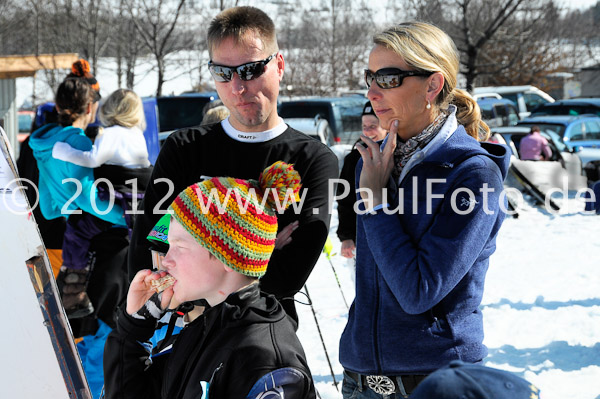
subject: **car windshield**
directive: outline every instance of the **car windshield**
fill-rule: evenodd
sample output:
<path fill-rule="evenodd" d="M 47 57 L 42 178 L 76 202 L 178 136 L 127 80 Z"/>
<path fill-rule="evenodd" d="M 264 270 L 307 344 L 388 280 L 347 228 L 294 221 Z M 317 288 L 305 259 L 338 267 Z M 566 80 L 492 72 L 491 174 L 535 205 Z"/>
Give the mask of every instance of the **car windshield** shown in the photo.
<path fill-rule="evenodd" d="M 594 108 L 593 106 L 579 105 L 573 105 L 561 104 L 557 105 L 551 104 L 546 104 L 548 105 L 543 105 L 535 109 L 532 115 L 538 114 L 553 115 L 571 115 L 575 116 L 585 114 L 595 114 L 600 116 L 600 108 Z"/>
<path fill-rule="evenodd" d="M 343 131 L 357 131 L 362 132 L 362 110 L 364 106 L 364 101 L 361 100 L 353 104 L 341 104 L 339 107 L 342 120 L 342 127 Z"/>
<path fill-rule="evenodd" d="M 20 133 L 26 133 L 30 132 L 30 131 L 32 124 L 33 117 L 31 116 L 34 114 L 19 114 L 18 117 L 18 129 Z"/>
<path fill-rule="evenodd" d="M 568 147 L 564 143 L 560 135 L 555 132 L 556 131 L 550 130 L 544 130 L 542 127 L 542 135 L 548 139 L 550 141 L 552 141 L 558 150 L 558 151 L 563 152 L 568 151 Z"/>
<path fill-rule="evenodd" d="M 180 96 L 182 97 L 161 97 L 157 98 L 159 114 L 159 124 L 161 132 L 174 130 L 182 128 L 191 127 L 200 125 L 203 118 L 202 110 L 205 105 L 212 100 L 208 97 Z"/>
<path fill-rule="evenodd" d="M 324 118 L 328 120 L 328 108 L 326 105 L 314 104 L 310 104 L 308 101 L 303 103 L 282 103 L 278 112 L 282 118 L 314 118 L 317 114 Z"/>
<path fill-rule="evenodd" d="M 494 118 L 493 105 L 490 103 L 484 103 L 480 102 L 478 104 L 480 108 L 482 116 L 482 119 L 487 120 Z"/>

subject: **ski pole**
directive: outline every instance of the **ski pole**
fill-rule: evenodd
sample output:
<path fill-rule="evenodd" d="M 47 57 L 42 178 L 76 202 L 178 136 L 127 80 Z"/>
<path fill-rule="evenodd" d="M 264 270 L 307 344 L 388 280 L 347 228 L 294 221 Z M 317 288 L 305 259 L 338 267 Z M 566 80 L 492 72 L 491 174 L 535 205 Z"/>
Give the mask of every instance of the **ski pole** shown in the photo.
<path fill-rule="evenodd" d="M 309 301 L 309 303 L 316 325 L 321 341 L 324 351 L 330 370 L 333 380 L 333 384 L 339 393 L 338 383 L 336 380 L 335 376 L 329 356 L 326 347 L 321 331 L 316 314 L 313 303 L 308 291 L 307 285 L 305 283 L 304 287 L 306 295 Z"/>
<path fill-rule="evenodd" d="M 348 303 L 346 299 L 336 271 L 332 261 L 331 258 L 332 254 L 331 256 L 332 244 L 330 239 L 328 235 L 323 251 L 325 253 L 331 267 L 333 271 L 336 281 L 341 293 L 342 297 L 347 309 L 349 309 L 349 307 Z"/>

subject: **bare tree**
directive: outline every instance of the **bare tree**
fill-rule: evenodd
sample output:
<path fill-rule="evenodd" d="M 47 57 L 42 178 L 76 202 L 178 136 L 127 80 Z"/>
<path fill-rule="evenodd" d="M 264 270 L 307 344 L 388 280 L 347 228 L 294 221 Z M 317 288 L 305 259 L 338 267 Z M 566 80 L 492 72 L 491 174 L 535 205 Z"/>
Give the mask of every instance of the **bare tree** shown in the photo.
<path fill-rule="evenodd" d="M 146 47 L 155 58 L 158 77 L 156 96 L 162 95 L 162 87 L 166 79 L 166 57 L 170 54 L 186 48 L 187 40 L 175 34 L 178 21 L 181 15 L 186 0 L 125 0 L 131 20 L 140 36 L 142 41 Z"/>
<path fill-rule="evenodd" d="M 565 49 L 569 54 L 573 62 L 573 67 L 580 67 L 583 65 L 589 65 L 600 64 L 600 35 L 597 28 L 600 24 L 600 0 L 595 5 L 586 10 L 573 10 L 566 14 L 560 25 L 565 27 L 561 35 L 565 42 L 569 44 Z"/>
<path fill-rule="evenodd" d="M 22 7 L 21 3 L 13 0 L 0 0 L 0 54 L 6 55 L 13 54 L 22 54 L 23 49 L 22 36 L 28 31 L 24 28 L 28 26 L 28 16 L 26 10 Z"/>
<path fill-rule="evenodd" d="M 447 32 L 454 40 L 461 55 L 461 72 L 466 76 L 466 89 L 471 91 L 477 78 L 481 76 L 492 77 L 514 84 L 523 83 L 530 83 L 542 73 L 549 73 L 555 68 L 558 55 L 549 44 L 550 39 L 548 26 L 552 26 L 558 17 L 557 8 L 552 0 L 453 0 L 441 2 L 440 0 L 408 0 L 417 18 L 435 23 Z M 535 74 L 522 74 L 524 66 L 530 68 L 535 63 Z"/>
<path fill-rule="evenodd" d="M 225 0 L 212 0 L 212 7 L 214 8 L 218 8 L 219 11 L 222 11 L 226 9 L 226 8 L 238 6 L 239 1 L 237 0 L 233 0 L 229 1 Z"/>
<path fill-rule="evenodd" d="M 110 53 L 116 58 L 117 70 L 118 87 L 123 87 L 123 74 L 126 88 L 133 89 L 135 82 L 135 68 L 137 64 L 138 57 L 142 52 L 143 43 L 134 23 L 131 21 L 131 17 L 126 8 L 125 0 L 119 0 L 119 6 L 116 14 L 113 16 L 111 24 L 112 29 Z"/>
<path fill-rule="evenodd" d="M 280 13 L 278 25 L 284 27 L 280 35 L 282 47 L 287 48 L 286 59 L 286 73 L 284 77 L 284 85 L 293 87 L 293 92 L 286 94 L 303 95 L 334 95 L 341 89 L 361 87 L 360 72 L 366 63 L 368 50 L 371 46 L 370 39 L 372 28 L 370 9 L 360 3 L 341 2 L 337 0 L 326 0 L 321 6 L 305 9 L 298 21 L 298 8 L 292 5 Z"/>
<path fill-rule="evenodd" d="M 80 48 L 79 52 L 90 62 L 92 72 L 96 73 L 97 65 L 99 56 L 110 42 L 109 37 L 110 29 L 107 29 L 107 25 L 102 23 L 106 21 L 105 9 L 103 9 L 108 3 L 101 0 L 77 0 L 77 3 L 72 7 L 68 7 L 67 16 L 78 25 L 80 33 Z"/>

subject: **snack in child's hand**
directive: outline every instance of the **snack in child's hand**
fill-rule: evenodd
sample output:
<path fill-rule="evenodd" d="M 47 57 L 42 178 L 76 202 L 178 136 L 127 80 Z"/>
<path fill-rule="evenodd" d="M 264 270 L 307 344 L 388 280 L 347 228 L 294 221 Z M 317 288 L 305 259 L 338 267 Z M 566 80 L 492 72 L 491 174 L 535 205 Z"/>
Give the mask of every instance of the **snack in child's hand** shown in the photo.
<path fill-rule="evenodd" d="M 152 289 L 156 290 L 157 294 L 163 291 L 174 284 L 177 280 L 170 275 L 168 274 L 158 279 L 154 280 L 151 281 L 151 285 Z"/>

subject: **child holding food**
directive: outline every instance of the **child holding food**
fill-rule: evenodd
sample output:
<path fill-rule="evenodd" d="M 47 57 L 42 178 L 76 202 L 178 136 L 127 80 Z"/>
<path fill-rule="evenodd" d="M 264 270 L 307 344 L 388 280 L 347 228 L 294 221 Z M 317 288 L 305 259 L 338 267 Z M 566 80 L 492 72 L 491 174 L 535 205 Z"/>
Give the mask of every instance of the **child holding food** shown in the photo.
<path fill-rule="evenodd" d="M 141 270 L 132 280 L 125 309 L 120 312 L 116 328 L 107 339 L 104 361 L 106 398 L 251 398 L 262 397 L 315 398 L 315 389 L 302 347 L 295 333 L 293 325 L 275 297 L 261 292 L 257 282 L 265 273 L 274 246 L 277 233 L 277 207 L 285 208 L 290 198 L 297 201 L 300 188 L 300 175 L 288 164 L 277 162 L 264 170 L 258 181 L 218 177 L 195 184 L 182 191 L 169 207 L 172 214 L 168 231 L 169 250 L 162 261 L 162 271 Z M 178 311 L 187 313 L 187 324 L 175 339 L 171 349 L 151 358 L 151 346 L 144 343 L 152 337 L 157 323 L 173 298 L 181 304 Z"/>

